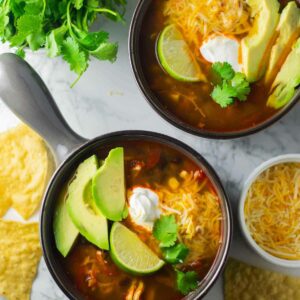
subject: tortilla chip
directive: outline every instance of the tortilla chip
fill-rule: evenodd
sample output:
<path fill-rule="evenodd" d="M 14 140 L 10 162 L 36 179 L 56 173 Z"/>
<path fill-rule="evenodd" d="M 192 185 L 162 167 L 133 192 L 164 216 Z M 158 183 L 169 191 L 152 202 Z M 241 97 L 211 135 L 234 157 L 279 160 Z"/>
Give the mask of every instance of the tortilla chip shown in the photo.
<path fill-rule="evenodd" d="M 26 224 L 17 222 L 0 220 L 0 294 L 9 300 L 29 300 L 33 281 L 36 275 L 38 265 L 41 255 L 41 251 L 39 237 L 38 223 L 28 223 Z"/>
<path fill-rule="evenodd" d="M 46 183 L 53 168 L 53 160 L 42 138 L 24 124 L 18 126 L 0 135 L 0 216 L 4 215 L 9 207 L 11 206 L 25 219 L 30 218 L 36 211 L 40 204 Z"/>
<path fill-rule="evenodd" d="M 225 300 L 268 300 L 272 299 L 281 300 L 300 300 L 300 277 L 294 277 L 270 271 L 265 270 L 251 266 L 233 259 L 230 259 L 227 263 L 224 276 L 225 278 Z"/>
<path fill-rule="evenodd" d="M 5 196 L 4 194 L 6 190 L 5 185 L 2 185 L 2 184 L 4 181 L 5 180 L 0 178 L 0 217 L 4 215 L 11 206 L 12 202 L 10 198 Z M 1 149 L 0 151 L 1 153 Z"/>

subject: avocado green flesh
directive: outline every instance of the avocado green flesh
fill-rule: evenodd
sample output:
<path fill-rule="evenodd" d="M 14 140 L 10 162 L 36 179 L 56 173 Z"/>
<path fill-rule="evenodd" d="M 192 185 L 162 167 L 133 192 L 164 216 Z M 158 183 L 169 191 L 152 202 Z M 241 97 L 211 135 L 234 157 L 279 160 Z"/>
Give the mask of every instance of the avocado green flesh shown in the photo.
<path fill-rule="evenodd" d="M 55 211 L 53 224 L 54 234 L 56 246 L 60 253 L 65 257 L 66 257 L 74 244 L 79 233 L 78 229 L 76 227 L 73 223 L 68 213 L 65 199 L 59 199 L 59 201 Z"/>
<path fill-rule="evenodd" d="M 254 23 L 248 35 L 242 39 L 241 44 L 242 54 L 243 72 L 246 76 L 249 82 L 254 82 L 259 80 L 265 73 L 268 60 L 265 58 L 265 54 L 272 45 L 271 43 L 274 38 L 276 29 L 279 19 L 279 13 L 280 5 L 277 0 L 248 0 L 248 3 L 255 15 Z"/>
<path fill-rule="evenodd" d="M 267 101 L 267 106 L 277 109 L 281 108 L 285 105 L 292 99 L 295 94 L 296 90 L 295 90 L 298 85 L 299 87 L 300 81 L 300 37 L 295 44 L 292 51 L 287 58 L 276 78 L 272 86 L 272 92 Z"/>
<path fill-rule="evenodd" d="M 100 212 L 108 219 L 114 221 L 118 221 L 122 220 L 123 216 L 123 212 L 125 207 L 125 186 L 124 163 L 124 151 L 122 147 L 118 147 L 111 150 L 108 156 L 102 165 L 93 178 L 92 184 L 93 194 L 94 200 L 97 207 Z"/>
<path fill-rule="evenodd" d="M 266 82 L 271 82 L 272 79 L 274 79 L 274 75 L 279 62 L 284 62 L 288 54 L 288 51 L 300 35 L 300 10 L 295 2 L 289 2 L 282 12 L 279 23 L 277 28 L 278 36 L 275 44 L 272 49 L 270 59 L 269 65 L 266 74 L 266 79 L 265 77 Z"/>
<path fill-rule="evenodd" d="M 95 212 L 92 207 L 92 190 L 91 185 L 92 179 L 98 168 L 98 164 L 97 157 L 94 155 L 82 162 L 78 167 L 75 180 L 71 184 L 68 189 L 67 208 L 70 217 L 81 234 L 89 241 L 98 247 L 105 250 L 109 249 L 108 235 L 107 220 L 103 215 Z"/>

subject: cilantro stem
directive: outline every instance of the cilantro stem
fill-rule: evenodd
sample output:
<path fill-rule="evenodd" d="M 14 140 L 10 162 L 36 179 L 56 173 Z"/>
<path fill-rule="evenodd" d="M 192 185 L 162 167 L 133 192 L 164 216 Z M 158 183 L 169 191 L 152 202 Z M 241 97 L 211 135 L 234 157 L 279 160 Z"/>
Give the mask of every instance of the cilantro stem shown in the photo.
<path fill-rule="evenodd" d="M 82 26 L 82 20 L 81 19 L 82 15 L 82 11 L 80 10 L 81 11 L 77 11 L 76 15 L 77 25 L 79 28 L 79 29 L 83 29 Z"/>
<path fill-rule="evenodd" d="M 80 74 L 71 85 L 71 88 L 73 88 L 80 79 L 82 75 L 83 74 Z"/>
<path fill-rule="evenodd" d="M 121 17 L 119 14 L 119 13 L 116 12 L 106 8 L 96 8 L 98 9 L 93 8 L 92 10 L 99 13 L 107 13 L 112 15 L 118 18 L 122 18 Z"/>
<path fill-rule="evenodd" d="M 89 14 L 88 8 L 85 12 L 84 16 L 82 20 L 82 25 L 84 30 L 87 32 L 89 31 L 88 26 L 87 18 L 88 16 L 88 12 Z"/>
<path fill-rule="evenodd" d="M 46 7 L 46 0 L 43 0 L 43 7 L 42 12 L 42 16 L 44 16 Z"/>

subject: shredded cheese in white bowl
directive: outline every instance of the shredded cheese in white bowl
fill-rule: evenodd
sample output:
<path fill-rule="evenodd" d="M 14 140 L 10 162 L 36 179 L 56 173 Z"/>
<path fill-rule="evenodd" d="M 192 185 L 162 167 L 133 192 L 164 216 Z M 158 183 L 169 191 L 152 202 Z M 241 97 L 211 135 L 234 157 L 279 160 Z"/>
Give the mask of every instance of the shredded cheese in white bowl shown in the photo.
<path fill-rule="evenodd" d="M 300 267 L 300 154 L 289 154 L 276 157 L 264 163 L 255 169 L 249 177 L 245 184 L 243 189 L 239 206 L 239 219 L 242 231 L 247 241 L 258 254 L 268 261 L 277 265 L 287 267 Z"/>

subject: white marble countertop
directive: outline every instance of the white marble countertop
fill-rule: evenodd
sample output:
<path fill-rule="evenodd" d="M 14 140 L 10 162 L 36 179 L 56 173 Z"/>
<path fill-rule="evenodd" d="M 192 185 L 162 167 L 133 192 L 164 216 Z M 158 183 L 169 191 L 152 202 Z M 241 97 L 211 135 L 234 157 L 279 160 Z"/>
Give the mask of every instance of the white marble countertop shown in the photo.
<path fill-rule="evenodd" d="M 185 142 L 204 156 L 211 164 L 220 176 L 231 200 L 234 214 L 236 213 L 239 196 L 243 183 L 251 171 L 263 161 L 277 155 L 289 153 L 300 153 L 300 108 L 299 104 L 279 122 L 264 131 L 249 137 L 234 140 L 222 141 L 214 141 L 193 136 L 177 129 L 166 122 L 153 111 L 144 99 L 135 82 L 129 61 L 127 45 L 128 31 L 128 25 L 136 3 L 129 2 L 126 18 L 128 22 L 127 26 L 122 26 L 110 23 L 105 25 L 111 33 L 111 39 L 119 41 L 119 53 L 117 62 L 113 64 L 92 60 L 88 70 L 72 90 L 70 86 L 76 76 L 70 72 L 67 65 L 60 59 L 47 59 L 43 53 L 29 54 L 26 59 L 39 73 L 51 91 L 62 113 L 72 128 L 82 136 L 90 138 L 113 131 L 129 129 L 141 129 L 154 131 L 166 134 Z M 50 300 L 66 299 L 52 279 L 42 259 L 39 269 L 38 275 L 34 283 L 32 293 L 32 300 Z M 300 270 L 290 270 L 282 268 L 277 268 L 265 262 L 252 251 L 241 238 L 237 222 L 234 223 L 234 239 L 230 255 L 256 265 L 292 274 L 300 274 Z M 0 132 L 16 122 L 15 119 L 0 101 Z M 222 283 L 221 278 L 205 298 L 207 300 L 222 300 Z M 0 46 L 0 53 L 7 51 L 7 47 Z"/>

